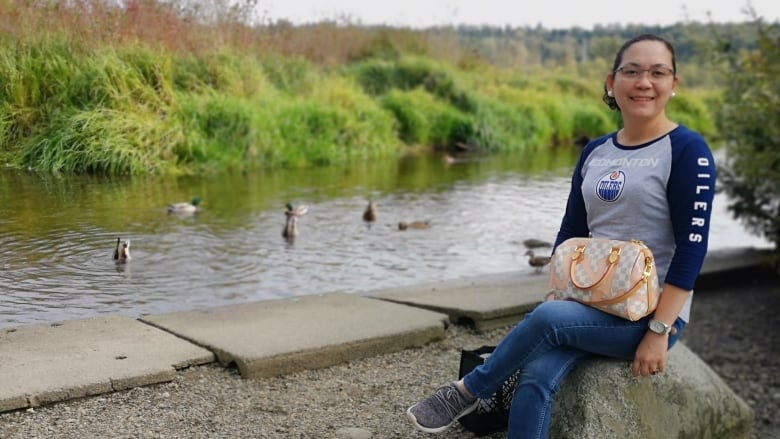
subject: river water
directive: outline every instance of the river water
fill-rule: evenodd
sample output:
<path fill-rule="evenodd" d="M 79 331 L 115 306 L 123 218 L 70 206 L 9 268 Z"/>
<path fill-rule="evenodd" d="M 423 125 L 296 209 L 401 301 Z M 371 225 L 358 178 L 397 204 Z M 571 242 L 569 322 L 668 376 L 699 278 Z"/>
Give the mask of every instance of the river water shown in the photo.
<path fill-rule="evenodd" d="M 474 275 L 518 270 L 529 276 L 539 276 L 527 265 L 523 240 L 530 238 L 552 241 L 558 228 L 577 151 L 562 149 L 525 155 L 466 157 L 452 163 L 435 156 L 407 156 L 400 160 L 338 168 L 308 169 L 186 177 L 109 178 L 89 176 L 51 176 L 11 170 L 0 171 L 0 327 L 84 318 L 106 313 L 137 316 L 339 291 L 354 293 Z M 716 196 L 710 249 L 744 246 L 769 247 L 769 243 L 746 232 L 726 211 L 726 199 Z M 299 219 L 297 237 L 292 243 L 282 238 L 285 203 L 306 204 L 309 212 Z M 202 211 L 192 218 L 167 215 L 166 204 L 189 200 L 197 194 L 202 200 Z M 115 265 L 112 256 L 117 237 L 131 240 L 131 259 L 128 264 Z M 368 226 L 361 217 L 369 198 L 378 204 L 378 221 Z M 430 229 L 398 231 L 399 221 L 430 220 Z"/>

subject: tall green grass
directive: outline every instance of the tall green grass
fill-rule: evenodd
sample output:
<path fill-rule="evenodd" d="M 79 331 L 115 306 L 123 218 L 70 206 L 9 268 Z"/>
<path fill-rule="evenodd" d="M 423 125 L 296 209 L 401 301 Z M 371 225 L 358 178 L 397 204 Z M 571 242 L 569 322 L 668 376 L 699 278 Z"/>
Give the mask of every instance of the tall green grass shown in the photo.
<path fill-rule="evenodd" d="M 44 171 L 86 173 L 124 173 L 167 172 L 176 164 L 165 162 L 174 157 L 169 153 L 180 137 L 165 117 L 173 103 L 173 92 L 170 82 L 170 68 L 167 59 L 139 46 L 127 46 L 118 51 L 108 48 L 89 50 L 69 42 L 55 39 L 14 46 L 4 45 L 0 53 L 0 79 L 5 85 L 0 96 L 0 118 L 2 122 L 2 147 L 17 165 Z"/>
<path fill-rule="evenodd" d="M 600 82 L 560 75 L 536 76 L 479 65 L 467 69 L 439 60 L 396 52 L 388 59 L 373 58 L 367 52 L 351 63 L 338 66 L 317 65 L 302 57 L 238 50 L 230 44 L 216 50 L 184 51 L 132 41 L 115 44 L 86 44 L 62 35 L 0 39 L 0 159 L 17 166 L 48 172 L 118 174 L 220 172 L 253 168 L 324 166 L 399 156 L 409 146 L 428 148 L 466 147 L 488 151 L 531 151 L 555 145 L 569 145 L 581 138 L 589 138 L 617 128 L 615 117 L 600 101 Z M 712 123 L 702 97 L 684 93 L 669 105 L 674 118 L 706 133 L 711 132 Z"/>
<path fill-rule="evenodd" d="M 292 97 L 279 90 L 254 99 L 240 98 L 216 94 L 182 96 L 178 110 L 186 134 L 184 143 L 178 151 L 179 160 L 205 167 L 220 164 L 231 168 L 262 167 L 298 167 L 314 165 L 329 165 L 396 155 L 401 152 L 400 143 L 396 137 L 393 118 L 352 84 L 336 77 L 322 80 L 322 86 L 310 94 Z"/>
<path fill-rule="evenodd" d="M 173 151 L 167 148 L 180 142 L 181 132 L 175 127 L 160 121 L 153 115 L 134 112 L 124 113 L 106 108 L 54 115 L 44 129 L 38 131 L 25 142 L 20 152 L 21 164 L 39 170 L 51 172 L 111 174 L 171 173 L 177 170 Z"/>

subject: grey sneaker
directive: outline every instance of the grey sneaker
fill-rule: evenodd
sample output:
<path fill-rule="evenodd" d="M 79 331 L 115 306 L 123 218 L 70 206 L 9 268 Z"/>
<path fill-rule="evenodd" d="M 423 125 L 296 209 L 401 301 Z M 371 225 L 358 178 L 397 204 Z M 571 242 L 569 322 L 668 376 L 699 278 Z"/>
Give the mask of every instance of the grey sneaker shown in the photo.
<path fill-rule="evenodd" d="M 477 407 L 479 401 L 477 398 L 469 399 L 459 391 L 454 382 L 441 387 L 431 396 L 410 407 L 405 413 L 417 429 L 429 433 L 437 433 L 445 430 L 449 427 L 458 419 L 474 411 Z"/>

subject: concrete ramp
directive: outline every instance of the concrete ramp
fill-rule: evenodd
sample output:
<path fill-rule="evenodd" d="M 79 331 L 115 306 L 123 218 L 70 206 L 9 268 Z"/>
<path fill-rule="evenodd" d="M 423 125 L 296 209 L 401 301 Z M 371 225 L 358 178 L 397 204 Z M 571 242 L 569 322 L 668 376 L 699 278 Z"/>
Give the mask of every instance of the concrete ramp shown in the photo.
<path fill-rule="evenodd" d="M 280 375 L 308 369 L 321 368 L 357 359 L 423 345 L 444 338 L 447 315 L 346 293 L 333 293 L 322 295 L 228 306 L 199 311 L 190 311 L 143 317 L 142 320 L 207 348 L 216 354 L 222 365 L 235 363 L 244 378 L 253 378 Z"/>
<path fill-rule="evenodd" d="M 168 381 L 174 379 L 176 369 L 215 361 L 212 353 L 165 332 L 127 317 L 108 316 L 51 324 L 32 325 L 0 330 L 0 412 L 30 407 Z"/>

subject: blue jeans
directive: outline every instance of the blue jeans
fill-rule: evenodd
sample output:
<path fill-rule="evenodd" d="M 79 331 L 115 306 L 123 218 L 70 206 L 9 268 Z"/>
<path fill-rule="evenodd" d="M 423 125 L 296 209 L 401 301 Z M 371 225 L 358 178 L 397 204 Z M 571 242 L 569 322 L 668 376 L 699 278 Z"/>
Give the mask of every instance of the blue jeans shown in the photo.
<path fill-rule="evenodd" d="M 553 396 L 558 392 L 560 383 L 574 367 L 590 356 L 597 355 L 632 361 L 638 344 L 646 333 L 649 316 L 634 322 L 602 312 L 594 308 L 571 301 L 548 301 L 542 303 L 517 324 L 500 342 L 485 362 L 464 377 L 465 387 L 474 395 L 480 398 L 489 398 L 516 370 L 521 370 L 511 407 L 508 429 L 508 438 L 546 438 L 549 430 Z M 674 324 L 677 332 L 669 337 L 669 348 L 675 343 L 685 324 L 679 317 Z"/>

